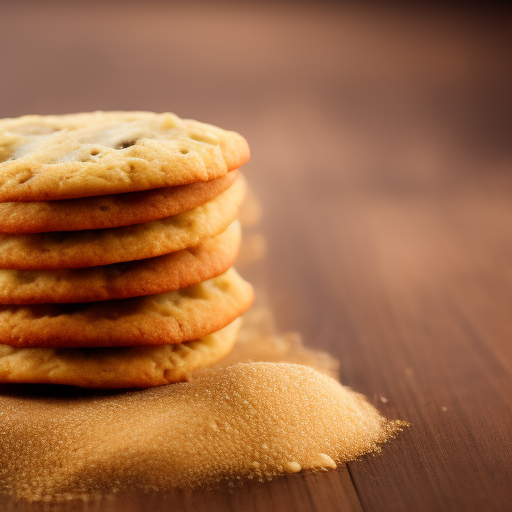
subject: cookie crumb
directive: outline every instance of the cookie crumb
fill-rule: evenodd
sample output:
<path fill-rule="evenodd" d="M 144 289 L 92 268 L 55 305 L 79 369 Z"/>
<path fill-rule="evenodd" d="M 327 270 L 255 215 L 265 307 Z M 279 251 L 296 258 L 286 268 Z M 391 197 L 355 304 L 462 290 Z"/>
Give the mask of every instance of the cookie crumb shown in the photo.
<path fill-rule="evenodd" d="M 301 469 L 302 469 L 300 464 L 296 462 L 288 462 L 284 464 L 284 469 L 286 473 L 297 473 L 301 471 Z"/>

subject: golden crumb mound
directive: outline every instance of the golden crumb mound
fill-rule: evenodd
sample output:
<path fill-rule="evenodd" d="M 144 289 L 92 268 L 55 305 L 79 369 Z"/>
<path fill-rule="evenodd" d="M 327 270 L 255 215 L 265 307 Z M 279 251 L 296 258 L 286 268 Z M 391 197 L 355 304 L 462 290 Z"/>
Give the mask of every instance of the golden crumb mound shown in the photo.
<path fill-rule="evenodd" d="M 375 451 L 404 424 L 400 422 L 388 422 L 360 395 L 308 367 L 282 363 L 250 363 L 214 370 L 191 382 L 136 392 L 96 397 L 59 398 L 0 396 L 0 431 L 4 432 L 0 454 L 0 491 L 10 493 L 30 500 L 84 498 L 135 489 L 164 491 L 201 485 L 212 486 L 223 480 L 256 479 L 265 480 L 286 472 L 296 472 L 302 469 L 326 469 Z"/>
<path fill-rule="evenodd" d="M 0 234 L 0 269 L 39 270 L 88 267 L 149 258 L 191 247 L 225 230 L 235 219 L 246 190 L 246 181 L 240 174 L 233 185 L 212 200 L 187 212 L 146 223 L 122 227 L 91 230 L 18 235 Z"/>
<path fill-rule="evenodd" d="M 209 201 L 231 186 L 239 174 L 236 169 L 222 177 L 210 181 L 138 192 L 55 201 L 13 202 L 0 203 L 0 233 L 23 234 L 59 231 L 70 231 L 109 228 L 148 222 L 188 211 Z"/>
<path fill-rule="evenodd" d="M 9 383 L 34 383 L 61 384 L 92 388 L 137 388 L 154 386 L 187 380 L 193 370 L 213 364 L 230 352 L 235 342 L 241 319 L 237 319 L 221 330 L 194 341 L 183 343 L 140 347 L 86 348 L 36 348 L 22 349 L 0 344 L 0 382 Z"/>
<path fill-rule="evenodd" d="M 210 180 L 224 175 L 229 171 L 237 168 L 249 160 L 249 148 L 244 138 L 239 134 L 193 120 L 184 120 L 171 113 L 158 114 L 147 112 L 96 112 L 58 116 L 29 116 L 0 120 L 0 201 L 39 201 L 103 195 L 145 190 Z"/>
<path fill-rule="evenodd" d="M 252 286 L 243 280 L 232 267 L 220 276 L 188 287 L 166 293 L 104 302 L 77 304 L 51 304 L 0 306 L 0 343 L 22 348 L 37 347 L 101 347 L 157 345 L 195 340 L 219 330 L 227 325 L 249 308 L 254 298 Z"/>
<path fill-rule="evenodd" d="M 224 232 L 193 247 L 152 258 L 108 265 L 78 269 L 44 270 L 20 270 L 0 269 L 0 304 L 26 304 L 90 302 L 117 299 L 162 293 L 190 286 L 217 276 L 227 271 L 233 264 L 236 259 L 241 239 L 241 230 L 239 221 L 235 220 Z"/>

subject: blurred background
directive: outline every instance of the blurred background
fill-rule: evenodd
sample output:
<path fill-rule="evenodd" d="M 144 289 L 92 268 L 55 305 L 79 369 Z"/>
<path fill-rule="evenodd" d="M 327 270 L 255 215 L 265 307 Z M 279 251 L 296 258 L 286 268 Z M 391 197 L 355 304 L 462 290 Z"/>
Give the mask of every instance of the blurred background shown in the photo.
<path fill-rule="evenodd" d="M 512 137 L 512 23 L 507 11 L 385 6 L 376 3 L 236 2 L 0 1 L 0 118 L 28 114 L 56 114 L 104 109 L 168 111 L 238 131 L 248 139 L 253 157 L 244 170 L 264 209 L 261 230 L 268 240 L 264 287 L 275 312 L 279 331 L 293 329 L 303 333 L 307 345 L 326 349 L 340 359 L 340 381 L 367 395 L 386 416 L 407 419 L 414 425 L 379 457 L 348 465 L 363 510 L 509 510 L 510 504 L 512 417 Z M 296 503 L 312 503 L 317 495 L 311 488 Z M 333 483 L 333 504 L 340 498 Z"/>

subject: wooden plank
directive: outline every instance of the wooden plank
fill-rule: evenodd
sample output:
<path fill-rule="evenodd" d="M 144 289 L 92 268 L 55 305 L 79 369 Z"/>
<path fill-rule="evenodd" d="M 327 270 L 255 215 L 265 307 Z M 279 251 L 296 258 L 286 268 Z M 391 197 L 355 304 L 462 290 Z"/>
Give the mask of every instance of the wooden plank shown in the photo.
<path fill-rule="evenodd" d="M 397 247 L 407 254 L 414 253 L 417 237 L 410 231 L 399 233 L 403 245 L 391 242 L 397 261 L 388 263 L 394 276 L 393 282 L 372 268 L 365 268 L 357 280 L 363 289 L 362 295 L 389 296 L 378 308 L 368 312 L 372 325 L 373 347 L 383 342 L 385 350 L 379 350 L 378 357 L 360 354 L 367 363 L 368 385 L 392 397 L 397 412 L 412 422 L 408 450 L 386 450 L 387 457 L 363 466 L 351 466 L 351 473 L 359 489 L 363 505 L 368 510 L 428 510 L 506 510 L 511 499 L 512 383 L 508 360 L 500 361 L 493 349 L 496 339 L 481 336 L 475 328 L 475 322 L 490 322 L 481 306 L 510 302 L 510 288 L 497 295 L 496 287 L 487 285 L 499 279 L 500 270 L 495 266 L 496 255 L 492 250 L 483 255 L 478 242 L 486 237 L 487 226 L 481 226 L 484 232 L 472 229 L 471 239 L 463 239 L 460 227 L 455 231 L 446 228 L 451 218 L 439 218 L 433 201 L 416 214 L 410 206 L 397 213 L 415 228 L 430 248 L 423 247 L 421 257 L 416 257 L 414 275 L 407 272 L 406 262 L 400 260 Z M 399 228 L 395 216 L 391 226 L 382 209 L 374 229 L 393 236 Z M 478 293 L 461 293 L 460 269 L 465 267 L 463 281 L 480 281 Z M 431 219 L 433 225 L 422 227 L 417 216 L 424 213 Z M 401 274 L 405 290 L 394 291 L 397 273 Z M 498 349 L 505 350 L 508 340 L 502 339 Z M 396 358 L 398 353 L 407 355 L 406 362 Z M 391 256 L 376 253 L 376 260 Z M 383 366 L 378 379 L 371 377 Z M 477 262 L 478 253 L 485 257 L 483 262 Z M 502 219 L 510 219 L 511 209 Z"/>
<path fill-rule="evenodd" d="M 0 496 L 0 504 L 2 512 L 75 512 L 141 512 L 147 510 L 162 511 L 171 509 L 175 512 L 185 512 L 203 510 L 218 512 L 229 510 L 235 512 L 288 512 L 308 512 L 312 510 L 319 510 L 327 512 L 362 512 L 357 495 L 354 490 L 347 467 L 343 466 L 338 470 L 325 473 L 290 475 L 264 483 L 245 483 L 242 487 L 233 489 L 225 487 L 211 491 L 197 490 L 164 495 L 158 493 L 146 494 L 136 494 L 129 496 L 119 496 L 92 502 L 38 503 L 30 503 Z"/>
<path fill-rule="evenodd" d="M 473 207 L 473 198 L 454 205 L 449 195 L 443 205 L 440 193 L 426 199 L 388 197 L 354 191 L 356 195 L 339 201 L 329 199 L 328 193 L 310 209 L 299 201 L 290 210 L 302 232 L 301 263 L 276 266 L 270 281 L 277 289 L 286 289 L 300 280 L 306 266 L 317 281 L 316 287 L 307 280 L 308 302 L 322 322 L 339 327 L 331 336 L 331 350 L 340 357 L 342 381 L 366 393 L 387 416 L 405 418 L 412 423 L 410 430 L 385 447 L 383 457 L 365 457 L 365 463 L 350 463 L 350 471 L 364 510 L 507 510 L 512 496 L 511 482 L 512 421 L 512 378 L 510 370 L 510 317 L 505 315 L 512 298 L 511 284 L 503 279 L 511 254 L 498 254 L 492 250 L 492 237 L 484 247 L 480 243 L 500 228 L 500 247 L 510 247 L 510 237 L 505 228 L 512 217 L 512 209 L 507 202 L 493 217 L 488 213 L 496 208 L 494 194 L 486 200 L 475 183 L 480 204 L 479 216 L 491 217 L 476 230 L 473 222 L 460 226 Z M 300 300 L 292 299 L 289 308 L 307 315 Z M 459 220 L 453 229 L 455 214 Z M 337 308 L 325 307 L 328 302 Z"/>

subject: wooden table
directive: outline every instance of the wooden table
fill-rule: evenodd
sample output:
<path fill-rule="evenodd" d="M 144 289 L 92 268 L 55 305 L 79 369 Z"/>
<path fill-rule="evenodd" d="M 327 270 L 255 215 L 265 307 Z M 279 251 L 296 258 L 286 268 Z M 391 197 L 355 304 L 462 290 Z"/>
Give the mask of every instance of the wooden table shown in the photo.
<path fill-rule="evenodd" d="M 10 511 L 256 510 L 261 511 L 503 511 L 512 509 L 512 186 L 510 30 L 509 18 L 435 12 L 407 13 L 321 6 L 200 4 L 179 7 L 157 2 L 94 3 L 6 2 L 0 6 L 0 41 L 3 51 L 0 84 L 0 116 L 102 109 L 169 110 L 240 131 L 250 141 L 253 157 L 245 172 L 264 206 L 262 229 L 270 248 L 264 266 L 268 292 L 280 329 L 301 331 L 308 346 L 326 349 L 339 358 L 341 382 L 367 395 L 385 416 L 409 420 L 411 427 L 384 447 L 381 456 L 368 456 L 332 472 L 287 476 L 266 484 L 251 484 L 230 494 L 225 490 L 118 498 L 91 504 L 32 505 L 0 497 L 0 509 Z"/>

